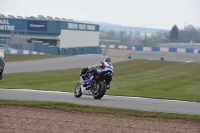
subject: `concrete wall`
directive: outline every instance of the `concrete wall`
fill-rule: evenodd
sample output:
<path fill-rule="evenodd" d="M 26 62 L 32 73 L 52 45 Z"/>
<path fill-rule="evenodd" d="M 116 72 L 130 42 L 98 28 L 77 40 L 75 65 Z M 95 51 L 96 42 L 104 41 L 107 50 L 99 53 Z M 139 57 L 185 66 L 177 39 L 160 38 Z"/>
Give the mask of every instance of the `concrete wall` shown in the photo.
<path fill-rule="evenodd" d="M 34 51 L 22 50 L 8 49 L 0 49 L 0 53 L 9 54 L 45 54 L 43 53 Z"/>
<path fill-rule="evenodd" d="M 98 47 L 83 47 L 69 48 L 61 48 L 60 51 L 60 55 L 78 55 L 93 54 L 102 54 L 102 52 L 101 47 L 97 46 Z"/>
<path fill-rule="evenodd" d="M 49 46 L 48 44 L 40 42 L 41 41 L 37 41 L 33 42 L 34 44 L 34 51 L 35 51 L 47 54 L 63 55 L 70 55 L 68 56 L 74 55 L 89 54 L 100 54 L 102 53 L 101 48 L 102 47 L 96 46 L 92 46 L 82 47 L 78 47 L 64 48 L 60 48 L 56 46 Z"/>
<path fill-rule="evenodd" d="M 79 47 L 83 47 L 88 46 L 86 47 L 93 46 L 99 46 L 99 32 L 91 31 L 86 31 L 70 30 L 61 30 L 61 35 L 59 36 L 60 40 L 60 46 L 58 47 L 63 48 L 68 48 Z"/>

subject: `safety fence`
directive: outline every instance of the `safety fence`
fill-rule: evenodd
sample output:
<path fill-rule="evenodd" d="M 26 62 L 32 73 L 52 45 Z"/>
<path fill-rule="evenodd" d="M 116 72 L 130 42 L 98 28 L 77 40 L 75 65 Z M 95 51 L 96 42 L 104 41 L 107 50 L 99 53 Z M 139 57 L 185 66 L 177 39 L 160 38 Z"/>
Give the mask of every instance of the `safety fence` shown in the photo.
<path fill-rule="evenodd" d="M 66 48 L 60 48 L 57 46 L 52 46 L 47 43 L 43 43 L 42 41 L 34 41 L 30 44 L 32 45 L 32 50 L 27 49 L 27 50 L 16 49 L 12 48 L 6 49 L 0 49 L 0 53 L 1 52 L 5 54 L 37 54 L 45 54 L 62 55 L 66 55 L 71 56 L 76 55 L 93 54 L 101 54 L 102 52 L 101 47 L 97 46 L 74 47 Z M 21 44 L 24 45 L 26 44 Z M 18 45 L 20 45 L 19 43 Z"/>
<path fill-rule="evenodd" d="M 136 46 L 132 46 L 116 45 L 110 45 L 102 44 L 100 45 L 102 48 L 106 48 L 119 49 L 124 49 L 138 51 L 149 51 L 164 52 L 173 52 L 188 53 L 200 53 L 200 50 L 199 49 L 187 48 L 178 48 L 168 47 L 170 48 L 164 47 L 150 47 Z"/>

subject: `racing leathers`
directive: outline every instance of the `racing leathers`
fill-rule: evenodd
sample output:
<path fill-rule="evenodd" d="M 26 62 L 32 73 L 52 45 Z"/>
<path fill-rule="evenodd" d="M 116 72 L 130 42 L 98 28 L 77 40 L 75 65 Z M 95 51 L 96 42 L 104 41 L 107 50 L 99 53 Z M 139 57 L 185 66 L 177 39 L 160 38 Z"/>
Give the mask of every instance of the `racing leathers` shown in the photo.
<path fill-rule="evenodd" d="M 108 62 L 105 61 L 103 62 L 99 62 L 101 63 L 91 66 L 89 66 L 88 69 L 90 69 L 94 67 L 99 67 L 103 70 L 97 70 L 98 75 L 102 75 L 108 72 L 110 72 L 110 74 L 113 74 L 113 68 L 112 63 L 107 61 Z M 106 80 L 107 88 L 108 90 L 110 87 L 110 83 L 112 80 L 112 75 L 111 78 Z M 94 76 L 96 76 L 95 73 Z"/>

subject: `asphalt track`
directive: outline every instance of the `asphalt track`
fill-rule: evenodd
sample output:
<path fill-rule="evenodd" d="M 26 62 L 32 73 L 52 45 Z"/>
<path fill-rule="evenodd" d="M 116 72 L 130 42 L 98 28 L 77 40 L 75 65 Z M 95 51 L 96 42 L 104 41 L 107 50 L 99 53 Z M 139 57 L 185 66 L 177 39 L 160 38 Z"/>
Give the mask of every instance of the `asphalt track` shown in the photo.
<path fill-rule="evenodd" d="M 134 97 L 114 96 L 105 95 L 101 100 L 97 100 L 95 99 L 91 96 L 83 95 L 83 96 L 79 98 L 75 98 L 73 94 L 74 93 L 62 92 L 42 91 L 31 90 L 11 89 L 0 89 L 0 99 L 15 100 L 24 100 L 43 101 L 47 101 L 66 102 L 87 105 L 106 107 L 117 108 L 126 109 L 137 110 L 155 112 L 163 112 L 168 113 L 183 114 L 196 115 L 200 115 L 200 103 L 193 102 L 179 101 L 174 100 L 154 99 L 146 98 Z"/>
<path fill-rule="evenodd" d="M 89 55 L 87 56 L 77 56 L 65 57 L 49 59 L 35 60 L 27 61 L 11 62 L 7 62 L 4 70 L 4 74 L 10 73 L 29 72 L 41 71 L 52 70 L 57 70 L 73 68 L 81 68 L 96 64 L 102 61 L 105 57 L 98 55 Z M 112 62 L 119 62 L 129 60 L 127 56 L 131 56 L 133 60 L 134 59 L 141 59 L 156 60 L 160 60 L 161 56 L 162 58 L 163 56 L 165 61 L 188 62 L 200 62 L 200 54 L 180 53 L 157 52 L 144 52 L 128 50 L 113 50 L 111 49 L 109 54 L 112 58 Z"/>
<path fill-rule="evenodd" d="M 90 55 L 92 56 L 75 56 L 67 57 L 55 58 L 47 59 L 35 60 L 27 61 L 11 62 L 7 62 L 5 66 L 4 73 L 5 74 L 10 73 L 29 72 L 35 72 L 51 70 L 57 70 L 73 68 L 82 68 L 95 64 L 100 63 L 105 57 L 98 55 L 100 56 L 94 56 Z M 114 57 L 112 60 L 114 61 L 112 62 L 117 62 L 127 60 L 129 59 L 124 57 L 120 57 L 118 58 Z"/>
<path fill-rule="evenodd" d="M 0 99 L 15 100 L 29 100 L 50 101 L 69 102 L 78 104 L 98 106 L 127 109 L 147 111 L 158 112 L 175 113 L 179 114 L 200 115 L 200 103 L 194 102 L 179 101 L 173 100 L 155 99 L 134 97 L 112 96 L 105 95 L 101 100 L 96 100 L 90 96 L 83 96 L 80 98 L 75 98 L 72 93 L 42 91 L 26 90 L 2 89 L 0 89 Z M 43 71 L 50 70 L 56 70 L 74 68 L 82 68 L 90 65 L 95 64 L 103 60 L 106 57 L 98 56 L 82 56 L 80 57 L 74 56 L 70 57 L 66 57 L 50 59 L 36 60 L 32 61 L 10 62 L 6 63 L 4 74 L 12 73 L 27 72 Z M 185 62 L 189 55 L 190 60 L 200 61 L 200 55 L 194 54 L 181 54 L 153 53 L 145 52 L 147 53 L 137 52 L 133 53 L 129 53 L 119 57 L 113 56 L 112 59 L 113 62 L 116 62 L 128 60 L 127 55 L 131 55 L 134 58 L 150 59 L 155 60 L 159 60 L 161 56 L 165 55 L 165 60 L 172 61 L 178 61 Z"/>

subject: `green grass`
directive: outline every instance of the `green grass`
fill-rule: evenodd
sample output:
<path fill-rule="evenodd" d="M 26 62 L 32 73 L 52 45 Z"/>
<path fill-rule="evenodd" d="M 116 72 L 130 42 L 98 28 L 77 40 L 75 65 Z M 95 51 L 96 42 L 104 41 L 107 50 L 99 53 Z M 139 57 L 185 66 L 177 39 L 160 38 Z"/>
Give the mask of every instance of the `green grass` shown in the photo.
<path fill-rule="evenodd" d="M 130 60 L 125 62 L 113 63 L 114 71 L 113 80 L 111 84 L 111 89 L 106 92 L 106 94 L 115 95 L 134 96 L 154 98 L 158 98 L 171 99 L 191 101 L 200 102 L 200 63 L 190 63 L 172 62 L 164 61 L 142 60 Z M 79 75 L 80 69 L 73 69 L 53 71 L 36 72 L 28 73 L 6 74 L 3 75 L 3 79 L 0 83 L 0 88 L 13 88 L 32 89 L 39 90 L 62 91 L 73 92 L 75 86 L 79 80 Z"/>
<path fill-rule="evenodd" d="M 5 62 L 12 62 L 21 61 L 34 60 L 45 59 L 52 58 L 65 57 L 67 56 L 55 55 L 32 55 L 26 54 L 28 55 L 18 54 L 5 54 L 5 59 L 4 57 Z"/>
<path fill-rule="evenodd" d="M 31 107 L 38 108 L 53 109 L 65 111 L 74 111 L 86 113 L 92 113 L 105 114 L 109 114 L 117 116 L 125 116 L 144 117 L 151 117 L 156 118 L 175 119 L 179 119 L 190 120 L 194 120 L 198 121 L 200 120 L 200 116 L 196 116 L 179 114 L 160 113 L 152 112 L 138 111 L 122 109 L 107 108 L 101 107 L 92 106 L 84 105 L 79 105 L 70 103 L 56 102 L 49 102 L 31 101 L 24 101 L 0 100 L 0 106 L 6 105 L 7 106 L 16 106 Z"/>

